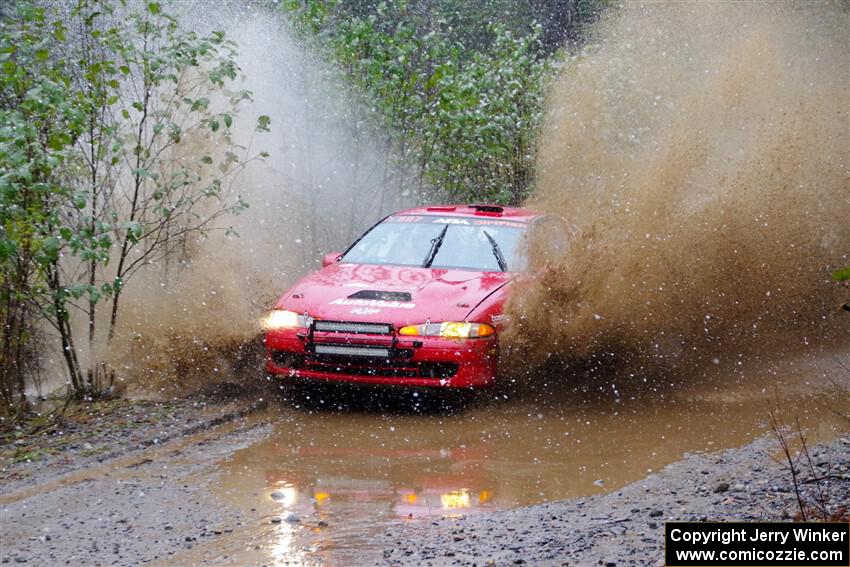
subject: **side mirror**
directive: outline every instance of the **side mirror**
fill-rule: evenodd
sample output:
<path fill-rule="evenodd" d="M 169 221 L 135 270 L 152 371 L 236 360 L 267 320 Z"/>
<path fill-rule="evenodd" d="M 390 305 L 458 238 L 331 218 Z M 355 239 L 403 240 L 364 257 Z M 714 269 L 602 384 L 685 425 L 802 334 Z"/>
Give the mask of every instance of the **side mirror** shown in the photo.
<path fill-rule="evenodd" d="M 342 253 L 338 252 L 334 252 L 326 254 L 322 257 L 322 266 L 325 267 L 337 262 L 342 257 Z"/>

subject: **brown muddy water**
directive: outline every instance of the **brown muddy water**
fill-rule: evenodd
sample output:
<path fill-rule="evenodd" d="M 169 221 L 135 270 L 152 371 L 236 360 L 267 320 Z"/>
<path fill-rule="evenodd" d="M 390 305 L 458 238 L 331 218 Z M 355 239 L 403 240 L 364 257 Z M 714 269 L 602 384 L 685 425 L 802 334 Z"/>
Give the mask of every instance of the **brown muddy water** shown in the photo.
<path fill-rule="evenodd" d="M 223 535 L 213 543 L 173 556 L 170 561 L 278 565 L 350 565 L 373 544 L 373 538 L 395 522 L 432 521 L 435 517 L 472 514 L 610 491 L 637 480 L 690 453 L 740 446 L 768 431 L 768 413 L 773 410 L 788 424 L 798 418 L 810 442 L 831 439 L 849 426 L 836 412 L 848 413 L 846 394 L 836 388 L 850 377 L 840 365 L 849 362 L 846 352 L 794 359 L 781 364 L 760 364 L 758 370 L 719 368 L 715 379 L 705 379 L 700 385 L 643 391 L 588 394 L 565 387 L 556 389 L 542 401 L 523 397 L 482 400 L 459 412 L 406 412 L 406 402 L 391 402 L 389 414 L 350 399 L 340 402 L 342 409 L 310 410 L 290 404 L 276 405 L 260 417 L 274 424 L 269 436 L 219 462 L 215 497 L 257 519 L 257 523 Z"/>

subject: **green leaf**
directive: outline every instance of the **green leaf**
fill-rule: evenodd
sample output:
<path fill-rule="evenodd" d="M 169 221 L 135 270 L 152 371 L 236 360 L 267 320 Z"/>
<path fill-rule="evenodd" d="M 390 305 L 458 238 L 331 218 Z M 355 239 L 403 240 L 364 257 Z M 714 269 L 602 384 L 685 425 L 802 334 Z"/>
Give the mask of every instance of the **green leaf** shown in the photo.
<path fill-rule="evenodd" d="M 149 2 L 147 8 L 148 6 L 148 10 L 152 15 L 156 15 L 160 14 L 161 10 L 161 5 L 157 2 Z"/>
<path fill-rule="evenodd" d="M 61 244 L 58 238 L 54 236 L 49 236 L 42 241 L 42 248 L 45 255 L 49 260 L 54 261 L 58 258 L 58 251 Z"/>
<path fill-rule="evenodd" d="M 157 175 L 149 170 L 145 168 L 133 168 L 131 171 L 132 173 L 140 178 L 151 178 L 156 179 Z"/>
<path fill-rule="evenodd" d="M 88 292 L 90 286 L 80 283 L 74 283 L 76 284 L 69 285 L 65 287 L 65 291 L 71 296 L 76 299 L 79 298 Z"/>
<path fill-rule="evenodd" d="M 850 267 L 845 268 L 841 269 L 835 271 L 832 276 L 833 280 L 841 282 L 844 281 L 850 281 Z"/>
<path fill-rule="evenodd" d="M 131 243 L 137 243 L 139 238 L 142 236 L 143 228 L 141 224 L 133 221 L 124 223 L 123 227 L 127 232 L 127 236 Z"/>
<path fill-rule="evenodd" d="M 59 151 L 63 149 L 70 141 L 69 136 L 63 132 L 53 132 L 49 134 L 48 143 L 49 147 L 53 150 Z"/>
<path fill-rule="evenodd" d="M 262 132 L 268 132 L 270 131 L 269 127 L 271 120 L 269 116 L 265 115 L 259 115 L 256 130 Z"/>
<path fill-rule="evenodd" d="M 223 118 L 224 123 L 227 128 L 230 128 L 232 124 L 232 116 L 229 114 L 225 114 L 224 113 Z"/>
<path fill-rule="evenodd" d="M 86 197 L 86 193 L 82 192 L 75 192 L 73 196 L 73 206 L 79 210 L 81 210 L 85 208 L 87 200 Z"/>
<path fill-rule="evenodd" d="M 180 143 L 182 136 L 182 132 L 180 126 L 176 124 L 172 123 L 169 126 L 169 132 L 168 134 L 170 139 L 175 143 Z"/>
<path fill-rule="evenodd" d="M 205 97 L 200 97 L 193 101 L 191 107 L 191 111 L 196 111 L 202 109 L 207 109 L 209 104 L 209 99 Z"/>

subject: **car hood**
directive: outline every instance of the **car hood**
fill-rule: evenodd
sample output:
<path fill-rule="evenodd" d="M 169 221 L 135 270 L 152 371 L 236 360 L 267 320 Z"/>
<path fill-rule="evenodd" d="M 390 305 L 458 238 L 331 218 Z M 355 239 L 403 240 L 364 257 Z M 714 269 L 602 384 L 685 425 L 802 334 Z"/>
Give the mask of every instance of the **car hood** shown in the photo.
<path fill-rule="evenodd" d="M 501 290 L 512 278 L 512 274 L 497 272 L 482 272 L 411 267 L 334 263 L 303 278 L 278 301 L 277 308 L 307 313 L 314 318 L 338 320 L 387 322 L 397 325 L 421 323 L 429 319 L 433 322 L 463 320 L 485 299 Z"/>

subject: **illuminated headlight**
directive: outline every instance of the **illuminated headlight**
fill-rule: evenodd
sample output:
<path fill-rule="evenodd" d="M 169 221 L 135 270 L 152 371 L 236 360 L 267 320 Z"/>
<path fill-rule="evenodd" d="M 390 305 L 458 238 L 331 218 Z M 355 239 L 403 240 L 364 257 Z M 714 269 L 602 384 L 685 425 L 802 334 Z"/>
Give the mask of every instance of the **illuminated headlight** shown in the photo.
<path fill-rule="evenodd" d="M 494 335 L 495 331 L 492 326 L 482 323 L 458 322 L 444 322 L 440 323 L 435 323 L 405 326 L 399 330 L 399 335 L 412 336 L 437 336 L 445 338 L 480 338 Z"/>
<path fill-rule="evenodd" d="M 312 318 L 306 315 L 286 310 L 273 310 L 263 321 L 262 325 L 264 330 L 271 330 L 289 328 L 304 328 L 309 327 L 312 323 Z"/>
<path fill-rule="evenodd" d="M 440 497 L 442 506 L 447 509 L 462 508 L 470 508 L 471 504 L 470 493 L 465 490 L 460 491 L 454 491 L 440 495 Z"/>

